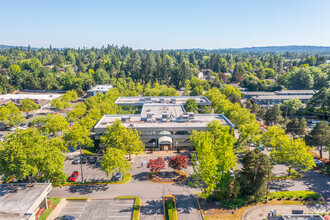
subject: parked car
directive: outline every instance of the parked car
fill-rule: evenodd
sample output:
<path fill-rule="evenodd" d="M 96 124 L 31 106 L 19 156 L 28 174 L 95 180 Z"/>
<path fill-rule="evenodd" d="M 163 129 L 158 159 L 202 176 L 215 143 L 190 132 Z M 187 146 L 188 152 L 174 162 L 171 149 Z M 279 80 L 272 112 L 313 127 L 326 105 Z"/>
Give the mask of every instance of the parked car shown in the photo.
<path fill-rule="evenodd" d="M 14 131 L 18 129 L 19 128 L 15 127 L 11 126 L 13 127 L 7 127 L 6 130 L 9 131 Z"/>
<path fill-rule="evenodd" d="M 72 163 L 75 164 L 80 164 L 81 162 L 81 158 L 80 157 L 76 157 Z"/>
<path fill-rule="evenodd" d="M 123 174 L 121 173 L 117 173 L 110 179 L 113 181 L 121 181 L 123 178 Z"/>
<path fill-rule="evenodd" d="M 96 157 L 90 157 L 89 162 L 89 163 L 94 164 L 96 164 L 98 160 L 98 158 Z"/>
<path fill-rule="evenodd" d="M 63 216 L 55 218 L 55 220 L 75 220 L 76 219 L 75 216 L 68 215 L 64 215 L 66 216 Z"/>
<path fill-rule="evenodd" d="M 71 152 L 75 152 L 76 150 L 77 149 L 70 147 L 72 148 L 69 148 L 70 153 Z"/>
<path fill-rule="evenodd" d="M 29 119 L 33 117 L 33 115 L 27 115 L 26 119 Z"/>
<path fill-rule="evenodd" d="M 69 178 L 69 182 L 75 182 L 78 176 L 79 176 L 79 172 L 78 171 L 74 171 Z"/>
<path fill-rule="evenodd" d="M 88 162 L 88 158 L 87 157 L 83 157 L 82 162 L 82 164 L 86 164 Z"/>
<path fill-rule="evenodd" d="M 320 160 L 314 159 L 314 162 L 316 166 L 322 166 L 323 164 Z"/>

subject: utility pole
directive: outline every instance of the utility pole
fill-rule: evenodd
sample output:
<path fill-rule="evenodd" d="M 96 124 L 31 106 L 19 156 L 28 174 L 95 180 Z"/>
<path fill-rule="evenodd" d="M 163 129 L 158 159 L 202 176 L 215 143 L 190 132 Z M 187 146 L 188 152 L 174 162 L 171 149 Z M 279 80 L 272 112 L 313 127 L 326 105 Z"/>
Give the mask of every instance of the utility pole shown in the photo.
<path fill-rule="evenodd" d="M 82 160 L 82 156 L 81 145 L 80 146 L 80 159 L 81 171 L 82 183 L 84 183 L 83 174 Z"/>

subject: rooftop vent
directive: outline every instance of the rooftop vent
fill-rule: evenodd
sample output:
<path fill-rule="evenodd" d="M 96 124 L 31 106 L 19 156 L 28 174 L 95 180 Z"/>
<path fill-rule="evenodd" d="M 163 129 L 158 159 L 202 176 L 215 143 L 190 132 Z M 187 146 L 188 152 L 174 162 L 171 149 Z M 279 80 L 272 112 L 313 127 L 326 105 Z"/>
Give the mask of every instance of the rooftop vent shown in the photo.
<path fill-rule="evenodd" d="M 128 121 L 130 119 L 131 118 L 127 116 L 123 116 L 122 118 L 121 116 L 121 121 L 124 122 Z"/>
<path fill-rule="evenodd" d="M 176 99 L 171 99 L 171 103 L 176 103 Z"/>

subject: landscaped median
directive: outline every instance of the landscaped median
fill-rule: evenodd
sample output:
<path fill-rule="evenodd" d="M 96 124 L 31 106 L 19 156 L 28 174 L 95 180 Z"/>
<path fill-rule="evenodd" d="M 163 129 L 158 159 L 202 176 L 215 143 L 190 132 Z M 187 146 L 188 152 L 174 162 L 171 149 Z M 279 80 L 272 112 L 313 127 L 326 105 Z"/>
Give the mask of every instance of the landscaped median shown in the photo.
<path fill-rule="evenodd" d="M 270 180 L 275 180 L 282 179 L 280 180 L 289 179 L 298 179 L 302 178 L 302 175 L 296 171 L 295 170 L 291 170 L 291 173 L 289 177 L 289 175 L 281 176 L 275 176 L 270 178 Z"/>
<path fill-rule="evenodd" d="M 178 219 L 176 205 L 175 201 L 175 197 L 171 195 L 167 195 L 163 197 L 164 215 L 164 219 L 167 220 L 176 220 Z"/>
<path fill-rule="evenodd" d="M 120 200 L 133 199 L 134 201 L 134 206 L 133 211 L 132 220 L 139 220 L 140 215 L 141 203 L 141 199 L 135 196 L 119 196 L 114 199 Z"/>
<path fill-rule="evenodd" d="M 66 199 L 66 200 L 71 201 L 84 201 L 91 200 L 87 197 L 69 197 L 67 198 Z"/>
<path fill-rule="evenodd" d="M 175 175 L 174 177 L 170 176 L 171 177 L 162 177 L 155 175 L 154 175 L 151 173 L 149 173 L 147 177 L 149 181 L 156 183 L 177 183 L 182 182 L 186 180 L 188 176 L 187 175 L 184 171 L 180 170 L 176 170 L 174 171 Z"/>
<path fill-rule="evenodd" d="M 106 181 L 90 182 L 83 182 L 85 183 L 79 182 L 67 182 L 63 184 L 61 184 L 62 186 L 71 185 L 98 185 L 115 184 L 124 184 L 130 182 L 132 175 L 131 173 L 125 173 L 122 180 L 120 181 Z M 54 184 L 53 182 L 53 186 L 59 186 L 61 185 Z"/>

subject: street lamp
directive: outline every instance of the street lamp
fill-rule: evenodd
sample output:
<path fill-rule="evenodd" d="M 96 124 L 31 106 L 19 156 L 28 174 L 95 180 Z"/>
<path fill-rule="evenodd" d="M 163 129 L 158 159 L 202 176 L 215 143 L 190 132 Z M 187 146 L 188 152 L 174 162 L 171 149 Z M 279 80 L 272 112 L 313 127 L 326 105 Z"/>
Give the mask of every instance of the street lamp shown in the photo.
<path fill-rule="evenodd" d="M 80 159 L 81 171 L 82 183 L 84 183 L 83 174 L 82 160 L 82 156 L 81 145 L 80 146 Z"/>

